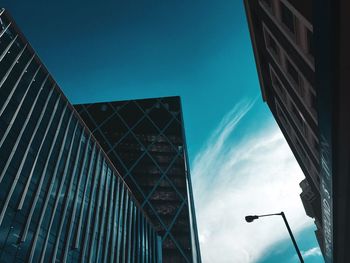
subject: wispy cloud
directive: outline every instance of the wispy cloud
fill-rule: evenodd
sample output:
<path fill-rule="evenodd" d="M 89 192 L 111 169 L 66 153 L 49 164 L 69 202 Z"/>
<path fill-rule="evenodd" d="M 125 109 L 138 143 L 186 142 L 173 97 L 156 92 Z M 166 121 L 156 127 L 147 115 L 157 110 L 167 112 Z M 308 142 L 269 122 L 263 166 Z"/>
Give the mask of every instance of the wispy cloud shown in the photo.
<path fill-rule="evenodd" d="M 320 256 L 322 255 L 321 251 L 319 247 L 315 247 L 313 248 L 312 248 L 306 251 L 303 251 L 301 252 L 304 259 L 311 256 Z"/>
<path fill-rule="evenodd" d="M 278 217 L 262 218 L 249 224 L 244 221 L 245 214 L 260 214 L 284 211 L 294 232 L 312 224 L 312 220 L 307 219 L 299 197 L 300 189 L 298 183 L 303 179 L 303 175 L 283 136 L 276 125 L 265 126 L 253 131 L 249 135 L 238 132 L 240 121 L 252 112 L 254 102 L 242 102 L 237 105 L 226 115 L 208 140 L 206 145 L 194 160 L 192 174 L 202 256 L 204 262 L 254 262 L 265 253 L 267 248 L 286 237 L 287 233 L 282 219 Z"/>

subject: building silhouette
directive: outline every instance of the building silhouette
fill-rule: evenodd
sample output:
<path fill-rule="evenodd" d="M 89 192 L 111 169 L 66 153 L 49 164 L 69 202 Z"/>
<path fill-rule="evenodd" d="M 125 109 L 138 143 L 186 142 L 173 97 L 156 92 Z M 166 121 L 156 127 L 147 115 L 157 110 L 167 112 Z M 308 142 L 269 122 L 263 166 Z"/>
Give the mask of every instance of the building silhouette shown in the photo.
<path fill-rule="evenodd" d="M 64 95 L 6 11 L 3 8 L 0 12 L 0 262 L 162 262 L 161 253 L 161 240 L 145 212 L 88 128 Z"/>
<path fill-rule="evenodd" d="M 350 243 L 349 212 L 350 197 L 348 192 L 350 168 L 348 164 L 350 153 L 349 85 L 350 81 L 349 52 L 350 38 L 348 31 L 350 5 L 348 1 L 328 0 L 311 1 L 269 0 L 244 0 L 245 7 L 263 100 L 267 103 L 306 177 L 300 184 L 302 191 L 301 198 L 307 214 L 315 219 L 317 239 L 326 262 L 350 262 L 350 257 L 347 249 Z"/>
<path fill-rule="evenodd" d="M 189 172 L 180 97 L 166 97 L 160 98 L 75 105 L 80 115 L 99 142 L 108 156 L 112 161 L 151 220 L 162 239 L 163 254 L 163 262 L 201 262 L 192 193 L 190 173 Z"/>
<path fill-rule="evenodd" d="M 255 1 L 245 1 L 248 18 L 263 98 L 271 110 L 306 177 L 308 188 L 308 192 L 315 195 L 314 207 L 315 213 L 312 214 L 315 219 L 317 230 L 316 237 L 322 236 L 322 225 L 320 191 L 320 165 L 318 127 L 318 120 L 316 100 L 317 95 L 314 80 L 313 30 L 311 12 L 311 1 L 306 1 L 302 4 L 294 6 L 291 2 L 282 0 L 259 0 Z M 304 204 L 310 201 L 303 198 Z M 318 243 L 323 243 L 320 238 Z"/>

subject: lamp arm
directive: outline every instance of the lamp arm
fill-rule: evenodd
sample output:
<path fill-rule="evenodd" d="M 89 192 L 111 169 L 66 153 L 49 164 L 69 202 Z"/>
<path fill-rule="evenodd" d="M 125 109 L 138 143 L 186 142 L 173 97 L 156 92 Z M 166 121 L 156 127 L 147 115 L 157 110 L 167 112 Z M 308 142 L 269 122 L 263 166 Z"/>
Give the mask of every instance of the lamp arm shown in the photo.
<path fill-rule="evenodd" d="M 269 214 L 260 215 L 256 215 L 259 217 L 264 217 L 278 215 L 282 215 L 283 212 L 279 213 Z"/>

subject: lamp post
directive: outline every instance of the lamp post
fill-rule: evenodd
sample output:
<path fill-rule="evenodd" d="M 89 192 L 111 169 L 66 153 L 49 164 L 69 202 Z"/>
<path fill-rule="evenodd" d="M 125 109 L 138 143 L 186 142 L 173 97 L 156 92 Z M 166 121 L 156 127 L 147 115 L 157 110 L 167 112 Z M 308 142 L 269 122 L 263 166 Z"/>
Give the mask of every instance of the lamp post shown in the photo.
<path fill-rule="evenodd" d="M 288 231 L 294 246 L 299 258 L 301 263 L 304 263 L 304 261 L 301 254 L 294 237 L 288 223 L 286 218 L 284 212 L 280 212 L 282 213 L 267 214 L 263 215 L 250 215 L 245 217 L 245 220 L 249 223 L 250 223 L 256 219 L 261 218 L 259 217 L 264 217 L 278 215 L 282 216 L 283 219 Z"/>

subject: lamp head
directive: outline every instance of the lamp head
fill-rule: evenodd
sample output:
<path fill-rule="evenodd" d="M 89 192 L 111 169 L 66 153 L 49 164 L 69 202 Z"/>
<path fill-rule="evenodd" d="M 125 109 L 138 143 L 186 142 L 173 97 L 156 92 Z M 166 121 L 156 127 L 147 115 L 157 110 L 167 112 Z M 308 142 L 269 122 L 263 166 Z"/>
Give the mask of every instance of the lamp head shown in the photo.
<path fill-rule="evenodd" d="M 245 219 L 248 223 L 253 222 L 251 221 L 255 221 L 254 220 L 259 218 L 259 216 L 255 215 L 248 215 L 250 216 L 246 216 Z"/>

